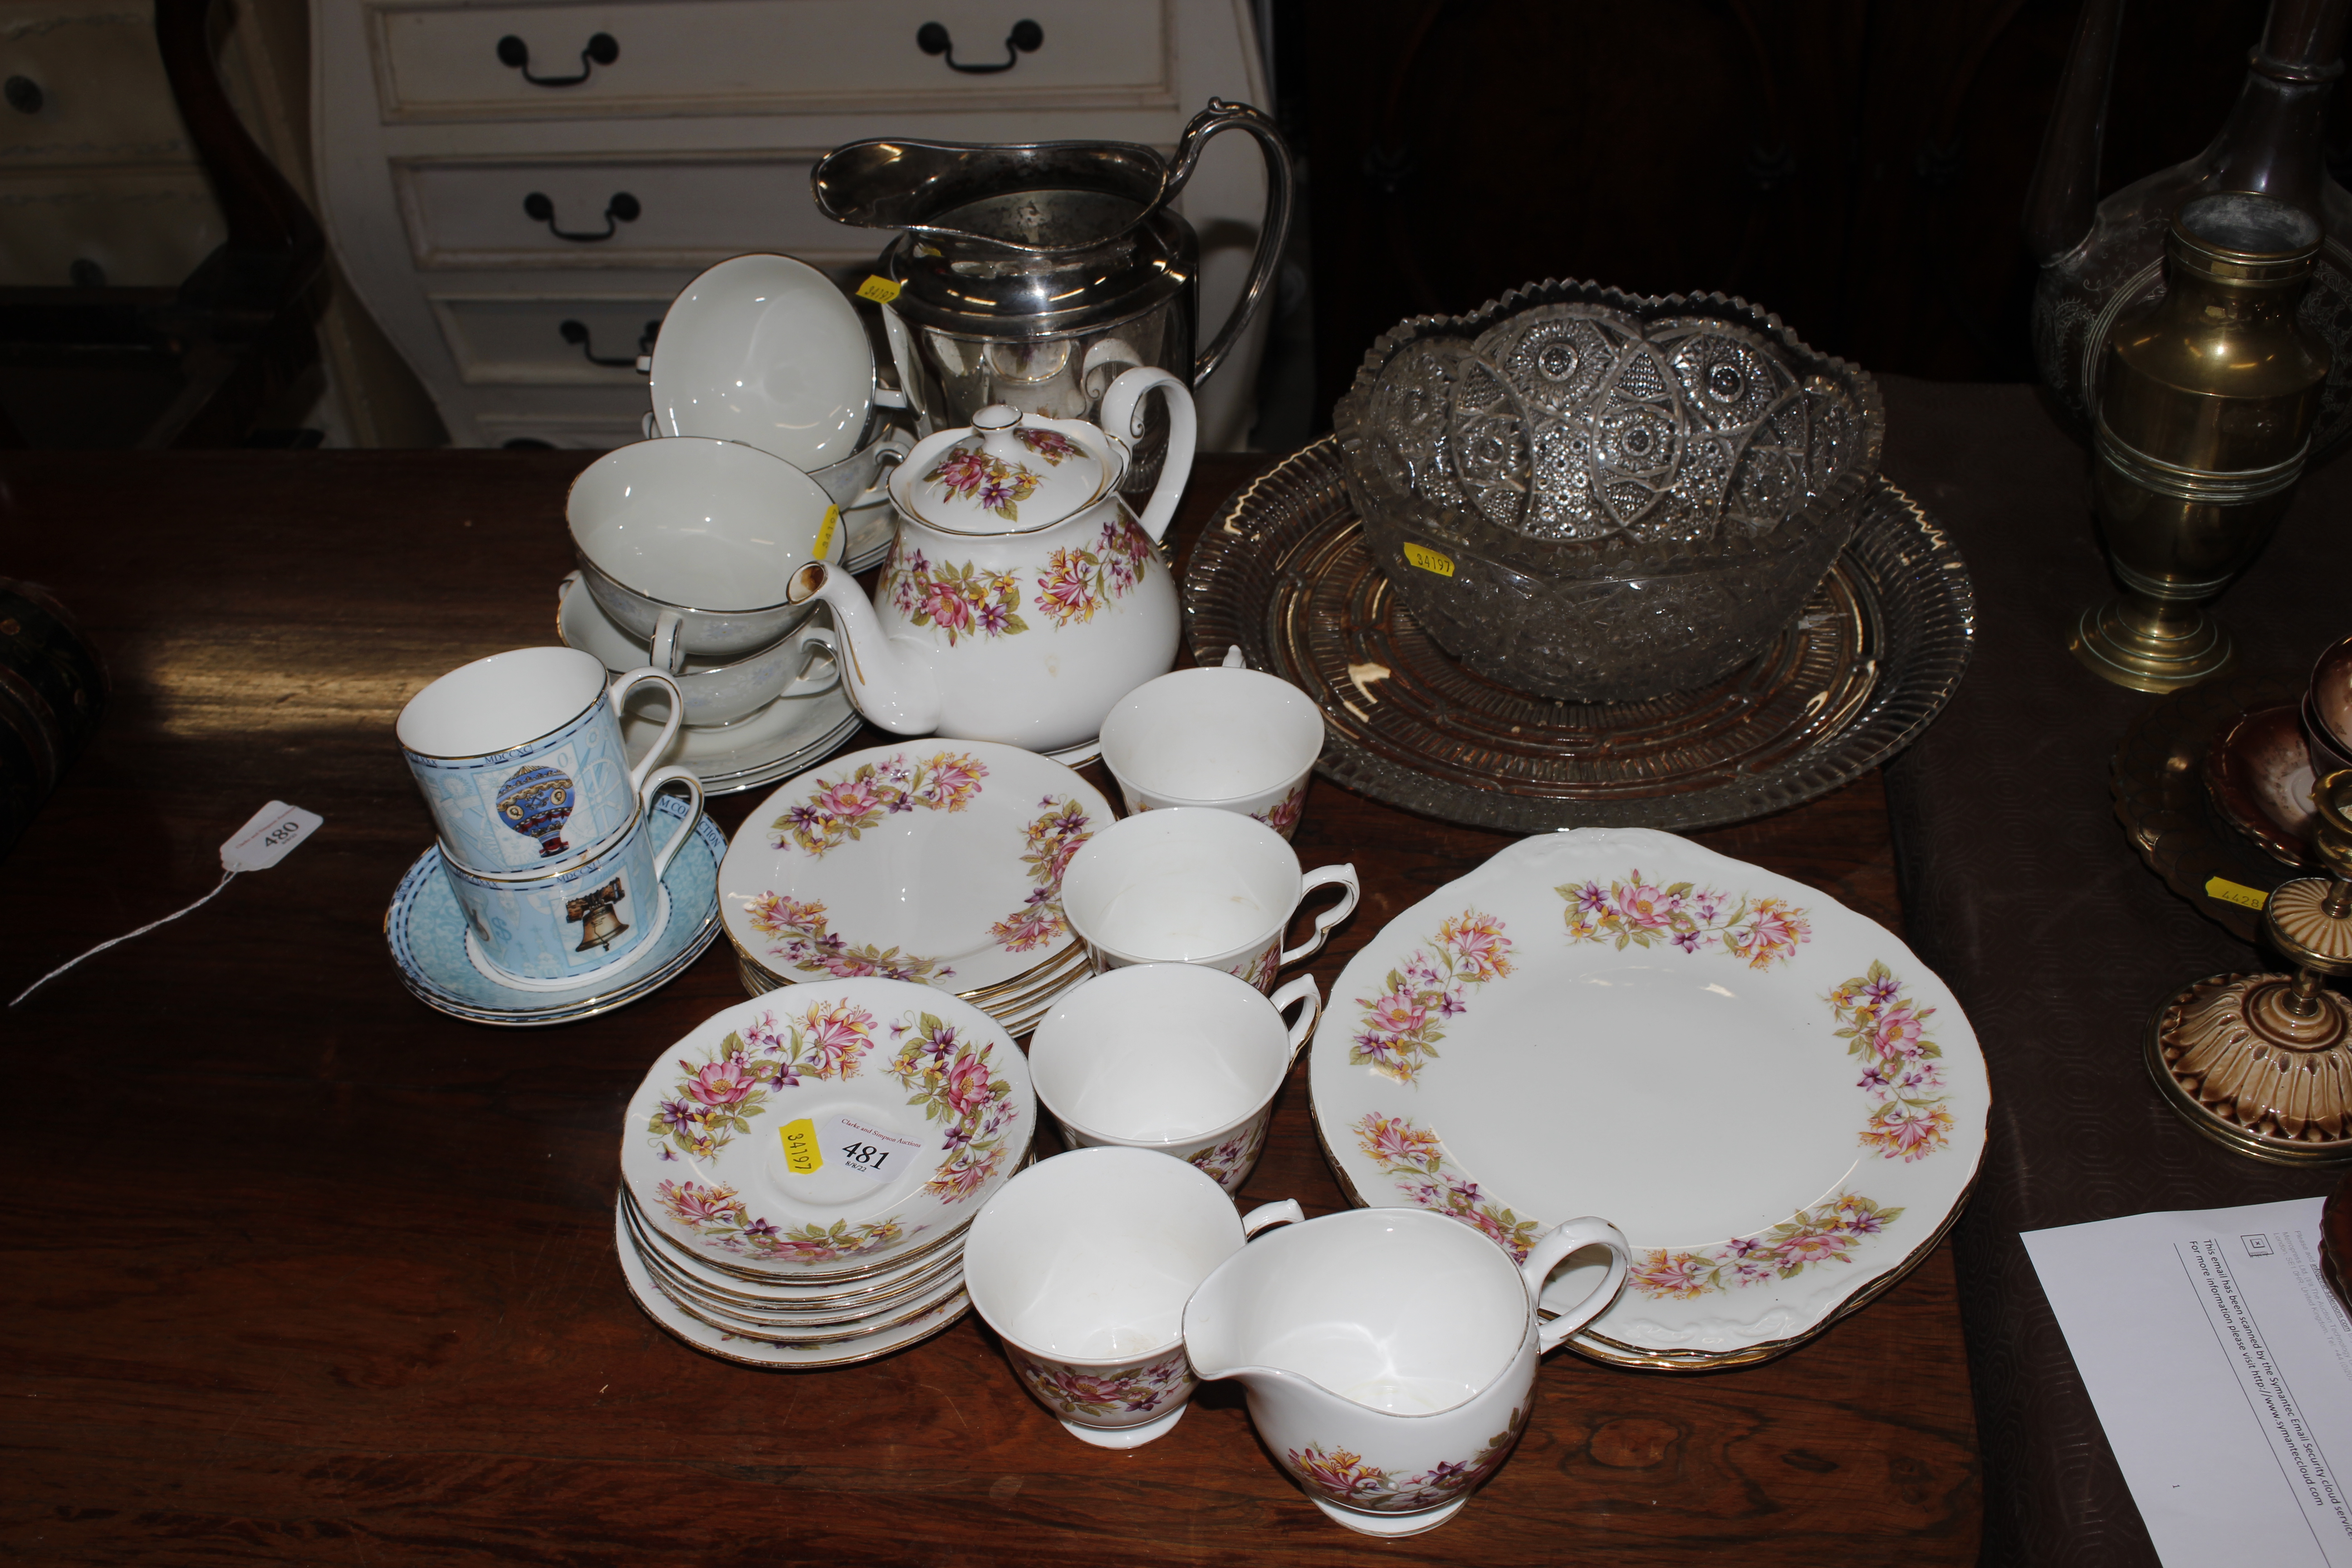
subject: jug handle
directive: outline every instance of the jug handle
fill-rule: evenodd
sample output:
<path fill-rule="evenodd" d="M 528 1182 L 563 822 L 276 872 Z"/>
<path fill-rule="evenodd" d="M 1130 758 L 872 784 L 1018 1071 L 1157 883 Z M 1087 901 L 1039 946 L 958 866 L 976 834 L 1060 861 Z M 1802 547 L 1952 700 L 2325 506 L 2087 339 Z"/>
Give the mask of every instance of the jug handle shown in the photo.
<path fill-rule="evenodd" d="M 1271 284 L 1285 247 L 1294 211 L 1294 176 L 1290 149 L 1271 119 L 1251 105 L 1231 102 L 1212 97 L 1206 109 L 1186 126 L 1158 195 L 1137 222 L 1172 201 L 1195 171 L 1200 153 L 1209 138 L 1224 130 L 1237 128 L 1247 132 L 1258 142 L 1267 167 L 1268 201 L 1246 288 L 1214 340 L 1195 360 L 1192 384 L 1198 387 L 1222 363 L 1250 321 Z"/>
<path fill-rule="evenodd" d="M 1286 1199 L 1257 1206 L 1241 1217 L 1245 1237 L 1254 1237 L 1258 1231 L 1278 1224 L 1304 1223 L 1307 1216 L 1297 1201 Z"/>
<path fill-rule="evenodd" d="M 1617 1297 L 1630 1266 L 1630 1247 L 1622 1232 L 1607 1221 L 1589 1216 L 1565 1222 L 1542 1237 L 1533 1246 L 1520 1268 L 1532 1306 L 1540 1300 L 1548 1275 L 1570 1254 L 1594 1245 L 1605 1246 L 1612 1256 L 1604 1279 L 1574 1306 L 1538 1326 L 1538 1352 L 1549 1352 L 1609 1307 Z"/>
<path fill-rule="evenodd" d="M 1104 393 L 1100 410 L 1101 427 L 1128 445 L 1140 437 L 1143 426 L 1139 407 L 1142 397 L 1155 390 L 1162 393 L 1170 416 L 1170 434 L 1159 479 L 1149 502 L 1136 521 L 1151 542 L 1158 544 L 1173 517 L 1193 460 L 1197 441 L 1197 417 L 1190 391 L 1180 378 L 1156 366 L 1139 366 L 1121 374 Z"/>

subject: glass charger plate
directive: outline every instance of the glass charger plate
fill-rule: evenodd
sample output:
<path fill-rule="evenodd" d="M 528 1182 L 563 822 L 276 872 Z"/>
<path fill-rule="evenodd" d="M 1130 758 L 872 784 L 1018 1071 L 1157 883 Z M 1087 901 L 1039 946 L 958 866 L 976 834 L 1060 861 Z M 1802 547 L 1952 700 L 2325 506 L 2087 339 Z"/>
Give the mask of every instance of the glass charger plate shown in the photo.
<path fill-rule="evenodd" d="M 1934 1248 L 1969 1193 L 1982 1152 L 1990 1091 L 1981 1051 L 1951 993 L 1890 931 L 1813 889 L 1653 830 L 1582 830 L 1519 841 L 1396 918 L 1346 966 L 1315 1034 L 1308 1069 L 1315 1126 L 1341 1184 L 1360 1205 L 1431 1208 L 1477 1228 L 1517 1258 L 1549 1227 L 1586 1214 L 1617 1223 L 1634 1250 L 1633 1268 L 1617 1301 L 1568 1342 L 1584 1355 L 1618 1364 L 1694 1371 L 1765 1360 L 1801 1342 L 1893 1283 Z M 1546 1303 L 1581 1292 L 1562 1279 Z"/>
<path fill-rule="evenodd" d="M 1369 555 L 1342 482 L 1336 444 L 1327 437 L 1293 455 L 1230 500 L 1203 533 L 1186 573 L 1183 612 L 1196 660 L 1213 665 L 1238 644 L 1251 666 L 1293 680 L 1324 710 L 1328 734 L 1318 772 L 1373 799 L 1461 823 L 1525 832 L 1588 825 L 1688 828 L 1743 820 L 1827 794 L 1902 750 L 1939 710 L 1963 675 L 1973 637 L 1973 587 L 1959 555 L 1941 529 L 1898 489 L 1880 483 L 1850 544 L 1794 625 L 1756 660 L 1710 687 L 1631 704 L 1576 704 L 1524 695 L 1477 676 L 1444 654 L 1413 620 Z"/>

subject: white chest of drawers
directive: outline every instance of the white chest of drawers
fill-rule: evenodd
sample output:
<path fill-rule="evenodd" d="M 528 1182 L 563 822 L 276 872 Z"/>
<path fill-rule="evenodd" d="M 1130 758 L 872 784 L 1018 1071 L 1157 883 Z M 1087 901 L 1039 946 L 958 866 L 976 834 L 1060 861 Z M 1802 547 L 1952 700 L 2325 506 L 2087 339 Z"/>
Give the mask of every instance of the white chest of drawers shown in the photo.
<path fill-rule="evenodd" d="M 890 237 L 824 220 L 809 199 L 809 167 L 835 144 L 883 134 L 950 141 L 1120 140 L 1167 148 L 1210 96 L 1269 101 L 1246 0 L 313 0 L 314 134 L 321 216 L 350 281 L 425 384 L 457 444 L 607 447 L 635 438 L 648 399 L 634 364 L 643 336 L 695 272 L 737 253 L 776 249 L 831 269 L 872 258 Z M 1203 342 L 1239 296 L 1263 208 L 1263 168 L 1245 137 L 1213 141 L 1181 204 L 1203 240 Z M 1246 433 L 1263 321 L 1202 392 L 1203 442 L 1235 447 Z M 945 29 L 952 47 L 943 54 L 923 48 L 928 23 Z M 1030 50 L 1008 42 L 1024 22 L 1043 35 Z"/>

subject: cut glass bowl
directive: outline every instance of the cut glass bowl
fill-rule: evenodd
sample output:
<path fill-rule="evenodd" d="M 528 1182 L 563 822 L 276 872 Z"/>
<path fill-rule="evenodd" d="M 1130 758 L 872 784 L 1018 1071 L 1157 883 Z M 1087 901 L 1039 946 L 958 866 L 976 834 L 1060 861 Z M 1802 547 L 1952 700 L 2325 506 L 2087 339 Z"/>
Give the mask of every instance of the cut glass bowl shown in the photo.
<path fill-rule="evenodd" d="M 1374 558 L 1436 642 L 1477 672 L 1513 688 L 1564 700 L 1634 701 L 1711 682 L 1756 655 L 1797 616 L 1853 532 L 1877 474 L 1885 413 L 1874 381 L 1857 367 L 1810 349 L 1769 312 L 1725 295 L 1636 297 L 1585 282 L 1551 280 L 1515 291 L 1465 317 L 1413 317 L 1376 342 L 1334 416 L 1346 479 Z"/>

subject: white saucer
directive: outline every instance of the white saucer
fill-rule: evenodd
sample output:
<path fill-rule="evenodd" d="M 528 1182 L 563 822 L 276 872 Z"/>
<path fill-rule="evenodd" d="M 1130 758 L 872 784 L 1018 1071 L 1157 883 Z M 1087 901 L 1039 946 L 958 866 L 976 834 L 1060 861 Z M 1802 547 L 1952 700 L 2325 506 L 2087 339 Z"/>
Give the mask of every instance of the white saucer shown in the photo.
<path fill-rule="evenodd" d="M 663 763 L 688 767 L 702 782 L 707 795 L 731 793 L 784 779 L 824 760 L 856 733 L 862 721 L 838 683 L 824 690 L 806 695 L 780 697 L 766 707 L 729 725 L 683 726 Z M 584 588 L 576 586 L 576 573 L 559 587 L 558 637 L 565 645 L 595 654 L 615 674 L 614 649 L 632 643 L 626 633 L 612 624 Z M 639 687 L 625 700 L 622 721 L 623 742 L 633 767 L 657 739 L 666 721 L 667 703 L 658 687 Z"/>

